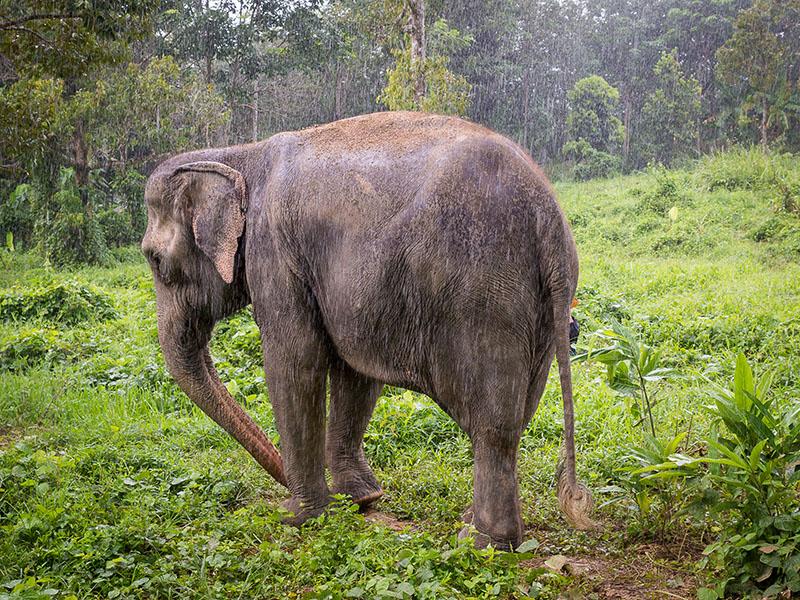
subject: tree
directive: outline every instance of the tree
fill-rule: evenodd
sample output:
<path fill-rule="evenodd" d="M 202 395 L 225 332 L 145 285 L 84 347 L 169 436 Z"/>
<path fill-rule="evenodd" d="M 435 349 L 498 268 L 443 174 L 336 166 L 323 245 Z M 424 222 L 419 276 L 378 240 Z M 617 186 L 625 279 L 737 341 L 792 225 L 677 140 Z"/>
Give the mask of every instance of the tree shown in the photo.
<path fill-rule="evenodd" d="M 611 153 L 618 151 L 623 138 L 623 126 L 616 114 L 618 108 L 620 95 L 618 90 L 612 86 L 602 77 L 597 74 L 578 80 L 568 94 L 569 110 L 566 123 L 568 134 L 572 140 L 584 139 L 595 150 Z"/>
<path fill-rule="evenodd" d="M 582 179 L 607 175 L 619 166 L 619 160 L 615 155 L 619 150 L 624 137 L 624 128 L 616 113 L 619 102 L 619 91 L 598 74 L 578 80 L 568 94 L 569 108 L 566 125 L 570 141 L 564 145 L 563 152 L 566 157 L 576 162 L 575 176 Z"/>
<path fill-rule="evenodd" d="M 412 40 L 406 48 L 393 51 L 396 62 L 395 66 L 389 71 L 387 85 L 377 100 L 392 110 L 418 110 L 448 114 L 465 114 L 468 106 L 470 86 L 466 78 L 449 70 L 449 54 L 458 48 L 471 43 L 471 38 L 450 27 L 445 20 L 439 19 L 433 25 L 430 43 L 431 53 L 421 59 L 418 53 L 415 59 L 415 44 Z M 423 88 L 418 87 L 420 80 L 424 82 Z M 416 63 L 420 60 L 424 61 L 420 64 Z"/>
<path fill-rule="evenodd" d="M 788 129 L 790 118 L 796 118 L 800 109 L 800 94 L 798 90 L 798 81 L 800 57 L 800 0 L 756 0 L 751 7 L 739 13 L 732 36 L 717 52 L 717 75 L 724 84 L 734 90 L 735 96 L 741 99 L 738 106 L 743 122 L 747 122 L 749 113 L 757 113 L 760 142 L 765 149 L 769 141 L 769 127 L 773 126 L 783 133 Z"/>
<path fill-rule="evenodd" d="M 42 126 L 12 130 L 12 136 L 29 135 L 27 139 L 7 139 L 8 129 L 0 134 L 0 148 L 26 147 L 27 151 L 20 156 L 4 157 L 2 163 L 29 175 L 33 169 L 48 167 L 42 157 L 53 152 L 56 140 L 60 141 L 58 150 L 68 154 L 87 210 L 91 210 L 84 190 L 89 182 L 88 150 L 85 137 L 86 124 L 84 120 L 86 108 L 77 98 L 85 77 L 100 66 L 118 63 L 124 58 L 130 42 L 149 32 L 152 12 L 158 4 L 158 0 L 111 0 L 107 2 L 32 0 L 28 2 L 0 0 L 0 60 L 11 66 L 6 81 L 14 81 L 3 93 L 2 104 L 10 121 L 26 122 L 28 109 L 26 102 L 17 94 L 20 89 L 38 90 L 40 100 L 44 90 L 60 89 L 61 98 L 57 99 L 51 93 L 50 100 L 57 113 L 39 101 L 36 106 L 51 116 Z M 54 184 L 57 171 L 50 164 L 49 181 Z M 23 101 L 14 102 L 15 97 Z"/>
<path fill-rule="evenodd" d="M 671 0 L 667 7 L 666 29 L 661 38 L 663 48 L 677 48 L 677 57 L 686 74 L 696 79 L 701 87 L 701 117 L 699 143 L 699 150 L 704 151 L 725 140 L 725 111 L 715 75 L 716 65 L 716 52 L 731 36 L 737 13 L 751 4 L 751 0 L 716 0 L 712 2 L 705 0 Z"/>
<path fill-rule="evenodd" d="M 653 70 L 658 87 L 648 95 L 642 110 L 641 145 L 640 155 L 647 160 L 670 164 L 677 158 L 688 155 L 697 144 L 701 93 L 700 85 L 695 78 L 684 74 L 682 67 L 677 58 L 677 50 L 663 53 Z"/>

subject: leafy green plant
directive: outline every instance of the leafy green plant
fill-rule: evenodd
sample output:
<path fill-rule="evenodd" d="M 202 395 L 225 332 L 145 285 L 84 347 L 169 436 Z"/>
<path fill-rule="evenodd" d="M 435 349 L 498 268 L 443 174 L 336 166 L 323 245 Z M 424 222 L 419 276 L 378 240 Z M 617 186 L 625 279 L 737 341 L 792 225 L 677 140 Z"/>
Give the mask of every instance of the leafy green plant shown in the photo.
<path fill-rule="evenodd" d="M 608 486 L 600 490 L 606 493 L 611 493 L 612 497 L 606 504 L 626 502 L 635 506 L 637 517 L 636 527 L 639 531 L 654 534 L 661 539 L 666 539 L 680 524 L 690 500 L 688 493 L 689 483 L 686 478 L 693 474 L 692 459 L 677 452 L 687 437 L 687 432 L 681 432 L 669 441 L 662 441 L 646 433 L 642 444 L 631 447 L 625 457 L 629 465 L 620 471 L 619 478 L 619 485 Z"/>
<path fill-rule="evenodd" d="M 27 246 L 31 243 L 36 215 L 37 195 L 36 189 L 30 184 L 23 183 L 16 186 L 6 198 L 0 198 L 0 235 L 12 235 L 19 245 Z"/>
<path fill-rule="evenodd" d="M 707 547 L 705 563 L 722 570 L 727 577 L 717 596 L 754 593 L 773 597 L 785 592 L 800 593 L 800 452 L 800 402 L 794 401 L 783 407 L 769 392 L 771 376 L 764 376 L 757 383 L 744 354 L 738 355 L 732 389 L 717 388 L 713 393 L 714 404 L 708 410 L 716 421 L 717 428 L 708 441 L 709 456 L 697 460 L 710 466 L 707 477 L 717 496 L 707 503 L 708 510 L 718 516 L 723 526 L 719 539 Z"/>
<path fill-rule="evenodd" d="M 109 295 L 96 287 L 83 285 L 73 281 L 67 281 L 38 288 L 28 288 L 14 287 L 0 295 L 0 321 L 24 321 L 37 318 L 53 322 L 71 325 L 85 321 L 95 320 L 100 321 L 116 318 L 118 314 Z"/>
<path fill-rule="evenodd" d="M 44 329 L 33 327 L 25 327 L 10 335 L 0 338 L 0 371 L 23 371 L 35 365 L 47 362 L 59 362 L 67 355 L 68 351 L 67 345 L 60 339 L 58 332 L 52 329 Z"/>
<path fill-rule="evenodd" d="M 639 341 L 634 333 L 620 323 L 615 321 L 610 328 L 602 329 L 594 333 L 593 337 L 607 343 L 604 347 L 597 349 L 590 348 L 586 351 L 578 354 L 572 360 L 576 362 L 587 361 L 597 361 L 607 366 L 607 383 L 613 390 L 622 396 L 633 400 L 630 405 L 631 415 L 637 422 L 643 425 L 649 424 L 651 436 L 656 437 L 655 420 L 653 416 L 653 389 L 648 389 L 648 385 L 667 379 L 675 374 L 674 369 L 663 366 L 660 351 Z"/>
<path fill-rule="evenodd" d="M 58 188 L 46 204 L 46 216 L 37 222 L 37 236 L 42 241 L 45 252 L 50 261 L 57 266 L 63 266 L 80 263 L 93 264 L 103 264 L 107 259 L 108 249 L 101 224 L 94 212 L 90 201 L 86 207 L 81 198 L 80 191 L 75 183 L 74 173 L 72 169 L 62 168 L 58 180 Z"/>
<path fill-rule="evenodd" d="M 608 177 L 619 170 L 621 165 L 621 159 L 607 152 L 593 148 L 584 138 L 565 143 L 562 151 L 567 158 L 575 163 L 573 170 L 573 175 L 575 179 L 583 181 L 596 178 Z"/>

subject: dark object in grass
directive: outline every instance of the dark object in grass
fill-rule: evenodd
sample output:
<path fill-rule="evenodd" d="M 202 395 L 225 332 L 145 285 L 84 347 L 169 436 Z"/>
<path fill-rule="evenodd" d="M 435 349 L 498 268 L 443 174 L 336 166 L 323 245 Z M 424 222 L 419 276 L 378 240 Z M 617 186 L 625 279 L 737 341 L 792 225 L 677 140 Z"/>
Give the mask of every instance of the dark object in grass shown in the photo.
<path fill-rule="evenodd" d="M 287 503 L 294 525 L 321 514 L 334 492 L 349 495 L 359 504 L 369 504 L 383 493 L 363 455 L 363 434 L 384 383 L 429 394 L 469 435 L 474 448 L 474 520 L 479 542 L 506 549 L 520 545 L 522 534 L 516 468 L 518 443 L 542 396 L 552 359 L 557 356 L 564 404 L 565 442 L 558 487 L 560 504 L 574 526 L 589 528 L 590 493 L 576 481 L 573 408 L 569 353 L 569 313 L 578 278 L 577 252 L 566 221 L 548 181 L 528 155 L 515 143 L 478 125 L 455 118 L 419 113 L 390 112 L 361 116 L 297 132 L 281 133 L 261 143 L 181 154 L 161 164 L 147 182 L 148 228 L 141 246 L 155 277 L 159 338 L 169 370 L 185 393 L 233 436 L 293 495 Z M 207 349 L 214 323 L 251 303 L 261 332 L 266 380 L 281 440 L 283 461 L 264 433 L 231 397 L 219 380 Z M 330 412 L 325 430 L 326 379 L 330 377 Z M 333 490 L 326 485 L 325 466 L 332 471 Z"/>
<path fill-rule="evenodd" d="M 580 324 L 574 316 L 570 316 L 569 332 L 570 350 L 570 354 L 574 356 L 576 353 L 576 345 L 579 337 L 580 329 Z"/>

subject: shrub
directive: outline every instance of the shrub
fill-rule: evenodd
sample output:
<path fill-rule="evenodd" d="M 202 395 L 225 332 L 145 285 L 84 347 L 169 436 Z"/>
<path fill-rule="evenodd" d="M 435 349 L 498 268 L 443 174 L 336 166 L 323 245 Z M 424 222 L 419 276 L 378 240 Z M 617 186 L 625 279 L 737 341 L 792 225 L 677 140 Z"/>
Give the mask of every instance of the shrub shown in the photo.
<path fill-rule="evenodd" d="M 15 244 L 28 246 L 31 242 L 34 230 L 35 216 L 35 199 L 36 193 L 33 187 L 28 183 L 17 185 L 7 197 L 0 199 L 0 234 L 5 238 L 6 234 L 12 233 Z"/>
<path fill-rule="evenodd" d="M 594 178 L 607 177 L 620 170 L 620 158 L 607 152 L 593 148 L 587 141 L 582 139 L 571 141 L 564 145 L 563 152 L 570 159 L 576 162 L 573 171 L 574 177 L 579 180 L 586 180 Z"/>
<path fill-rule="evenodd" d="M 663 216 L 667 216 L 669 210 L 683 201 L 678 182 L 671 172 L 662 167 L 657 167 L 652 169 L 652 174 L 655 181 L 655 186 L 650 190 L 642 194 L 637 207 Z"/>
<path fill-rule="evenodd" d="M 37 224 L 37 237 L 42 241 L 45 254 L 57 267 L 79 263 L 102 264 L 107 261 L 107 246 L 101 225 L 91 208 L 91 203 L 85 207 L 75 183 L 73 169 L 62 169 L 59 176 L 58 189 L 45 204 L 45 215 Z"/>
<path fill-rule="evenodd" d="M 130 224 L 129 237 L 132 242 L 137 242 L 143 237 L 146 226 L 147 217 L 144 205 L 144 190 L 147 178 L 136 170 L 131 169 L 115 174 L 110 184 L 116 204 L 123 209 L 128 216 Z"/>
<path fill-rule="evenodd" d="M 800 592 L 800 510 L 797 505 L 800 485 L 800 401 L 781 407 L 769 393 L 771 377 L 767 376 L 757 382 L 744 355 L 739 353 L 732 390 L 720 389 L 713 394 L 714 403 L 708 410 L 716 420 L 716 430 L 708 440 L 709 457 L 698 460 L 711 466 L 707 475 L 715 495 L 704 494 L 705 507 L 720 518 L 722 529 L 719 540 L 706 547 L 706 563 L 721 569 L 728 577 L 712 590 L 706 590 L 705 598 L 721 598 L 736 594 L 773 597 L 788 592 Z"/>
<path fill-rule="evenodd" d="M 57 331 L 51 329 L 29 328 L 24 328 L 0 340 L 0 370 L 11 371 L 23 371 L 37 364 L 59 362 L 63 360 L 67 353 L 67 348 L 59 339 Z"/>
<path fill-rule="evenodd" d="M 37 318 L 48 321 L 70 325 L 89 320 L 107 320 L 118 316 L 110 297 L 104 292 L 92 286 L 87 287 L 74 282 L 61 282 L 43 288 L 27 289 L 16 287 L 0 295 L 0 321 L 23 321 Z"/>
<path fill-rule="evenodd" d="M 707 409 L 715 423 L 705 443 L 708 448 L 708 456 L 694 458 L 681 454 L 664 452 L 663 462 L 646 466 L 638 471 L 650 478 L 674 482 L 671 491 L 661 490 L 665 497 L 674 499 L 674 490 L 681 487 L 687 477 L 693 479 L 695 512 L 716 516 L 721 527 L 719 538 L 705 549 L 701 567 L 712 566 L 724 575 L 714 587 L 700 590 L 699 597 L 709 600 L 737 596 L 775 597 L 781 594 L 800 591 L 800 511 L 797 506 L 800 480 L 800 403 L 795 401 L 782 408 L 769 393 L 771 377 L 767 376 L 757 382 L 745 357 L 740 353 L 737 359 L 732 389 L 714 388 L 711 393 L 714 403 Z M 708 465 L 707 472 L 699 468 Z"/>

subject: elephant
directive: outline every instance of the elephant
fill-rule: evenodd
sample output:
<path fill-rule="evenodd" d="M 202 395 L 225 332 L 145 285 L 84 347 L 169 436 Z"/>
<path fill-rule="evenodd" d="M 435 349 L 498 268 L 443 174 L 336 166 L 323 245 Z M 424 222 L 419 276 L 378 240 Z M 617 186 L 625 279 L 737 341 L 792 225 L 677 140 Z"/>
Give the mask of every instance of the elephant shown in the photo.
<path fill-rule="evenodd" d="M 472 521 L 462 532 L 473 536 L 477 546 L 513 550 L 522 540 L 517 471 L 517 445 L 542 396 L 553 359 L 557 358 L 564 409 L 564 443 L 559 463 L 557 488 L 560 506 L 574 528 L 590 528 L 591 493 L 576 477 L 569 333 L 570 308 L 578 278 L 577 250 L 567 222 L 546 176 L 519 145 L 488 129 L 461 118 L 416 112 L 379 112 L 276 135 L 257 143 L 182 153 L 163 161 L 150 175 L 145 190 L 148 223 L 141 247 L 152 271 L 156 296 L 158 337 L 169 372 L 188 397 L 231 435 L 291 494 L 285 505 L 295 526 L 323 513 L 333 494 L 344 494 L 364 508 L 384 493 L 365 457 L 362 438 L 384 384 L 429 395 L 468 435 L 474 453 Z M 280 439 L 281 453 L 227 391 L 216 372 L 207 347 L 215 323 L 250 304 L 261 334 L 266 384 Z M 332 485 L 326 483 L 325 468 L 330 469 Z"/>

